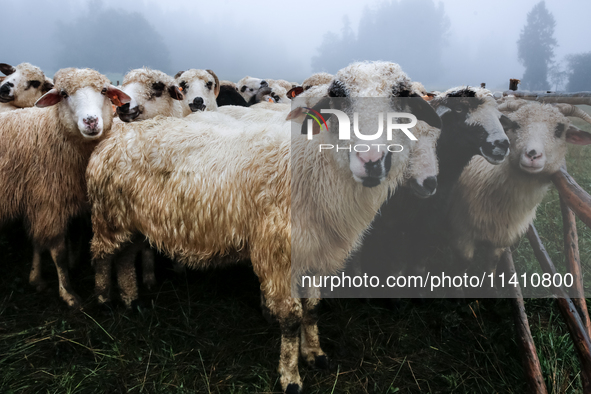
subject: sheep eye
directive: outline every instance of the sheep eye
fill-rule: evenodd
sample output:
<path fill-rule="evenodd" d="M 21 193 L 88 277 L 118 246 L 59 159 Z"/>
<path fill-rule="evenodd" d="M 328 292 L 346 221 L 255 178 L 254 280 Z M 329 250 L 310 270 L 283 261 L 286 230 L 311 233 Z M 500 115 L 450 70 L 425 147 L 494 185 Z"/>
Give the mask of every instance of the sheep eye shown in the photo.
<path fill-rule="evenodd" d="M 206 87 L 210 90 L 212 89 L 213 84 L 214 83 L 210 81 L 206 83 Z"/>
<path fill-rule="evenodd" d="M 566 125 L 561 123 L 557 125 L 555 129 L 555 137 L 560 139 L 566 127 Z"/>
<path fill-rule="evenodd" d="M 60 92 L 60 94 L 63 98 L 67 98 L 68 96 L 67 92 L 66 91 L 62 89 Z"/>
<path fill-rule="evenodd" d="M 105 95 L 107 93 L 107 89 L 108 88 L 104 87 L 101 92 L 101 94 Z"/>
<path fill-rule="evenodd" d="M 41 84 L 41 82 L 39 81 L 29 81 L 29 85 L 34 88 L 37 89 Z"/>
<path fill-rule="evenodd" d="M 187 81 L 182 81 L 179 85 L 179 87 L 183 90 L 188 90 L 189 87 L 187 83 L 185 82 Z"/>

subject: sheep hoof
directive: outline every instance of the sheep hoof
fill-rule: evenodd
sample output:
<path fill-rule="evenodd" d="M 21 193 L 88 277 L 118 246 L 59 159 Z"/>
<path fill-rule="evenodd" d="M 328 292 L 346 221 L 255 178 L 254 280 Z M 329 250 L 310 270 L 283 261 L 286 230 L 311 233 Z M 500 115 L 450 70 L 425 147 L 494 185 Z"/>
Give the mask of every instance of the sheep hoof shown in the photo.
<path fill-rule="evenodd" d="M 70 308 L 75 310 L 80 309 L 81 309 L 82 302 L 80 298 L 76 295 L 70 295 L 64 299 Z"/>
<path fill-rule="evenodd" d="M 299 385 L 295 383 L 290 383 L 285 390 L 285 394 L 301 394 L 302 391 L 301 390 L 300 385 Z"/>
<path fill-rule="evenodd" d="M 324 370 L 328 370 L 330 367 L 329 358 L 325 355 L 319 355 L 314 357 L 314 367 L 318 369 Z"/>

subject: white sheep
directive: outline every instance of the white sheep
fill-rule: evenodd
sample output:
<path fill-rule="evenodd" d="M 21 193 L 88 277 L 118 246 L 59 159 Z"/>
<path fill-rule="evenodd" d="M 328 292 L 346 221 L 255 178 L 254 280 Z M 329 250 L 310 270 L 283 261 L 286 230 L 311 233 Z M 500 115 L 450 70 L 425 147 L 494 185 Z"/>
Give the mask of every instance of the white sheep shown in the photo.
<path fill-rule="evenodd" d="M 260 88 L 269 87 L 267 81 L 257 78 L 247 76 L 238 81 L 237 86 L 240 93 L 247 103 L 253 97 L 258 92 Z"/>
<path fill-rule="evenodd" d="M 567 116 L 578 116 L 591 124 L 591 117 L 578 108 L 568 104 L 549 105 L 519 100 L 509 100 L 499 106 L 515 124 L 511 127 L 505 129 L 511 144 L 509 156 L 501 165 L 492 165 L 480 156 L 474 157 L 465 169 L 453 190 L 450 200 L 449 222 L 451 227 L 452 244 L 466 262 L 472 261 L 477 244 L 482 243 L 487 250 L 488 261 L 486 269 L 490 272 L 494 271 L 503 249 L 512 245 L 525 233 L 535 217 L 536 209 L 551 185 L 550 176 L 564 164 L 568 143 L 583 145 L 591 144 L 591 135 L 571 125 Z"/>
<path fill-rule="evenodd" d="M 80 305 L 80 300 L 71 287 L 68 275 L 68 260 L 66 243 L 67 227 L 70 220 L 87 209 L 85 170 L 92 150 L 104 138 L 111 128 L 113 115 L 109 99 L 118 106 L 129 101 L 129 96 L 110 84 L 108 79 L 93 69 L 61 69 L 54 75 L 55 86 L 37 101 L 36 106 L 42 108 L 27 108 L 0 115 L 0 205 L 0 223 L 10 219 L 18 218 L 24 221 L 37 253 L 46 249 L 50 251 L 58 273 L 60 295 L 69 306 L 75 308 Z M 33 269 L 30 273 L 34 283 L 37 277 L 42 281 L 40 274 Z M 36 283 L 42 287 L 44 283 Z"/>
<path fill-rule="evenodd" d="M 329 84 L 334 78 L 334 76 L 328 73 L 324 72 L 319 72 L 321 73 L 316 73 L 306 79 L 302 84 L 304 91 L 308 91 L 311 88 L 316 86 Z"/>
<path fill-rule="evenodd" d="M 191 69 L 186 71 L 181 71 L 176 74 L 175 78 L 184 96 L 183 103 L 183 116 L 187 116 L 192 112 L 207 110 L 208 111 L 214 111 L 218 108 L 216 101 L 220 91 L 220 84 L 217 76 L 212 70 L 205 70 Z"/>
<path fill-rule="evenodd" d="M 41 69 L 28 63 L 22 63 L 15 67 L 1 62 L 0 67 L 0 71 L 7 76 L 0 79 L 0 112 L 5 112 L 20 108 L 32 107 L 39 98 L 53 87 L 52 81 L 44 75 Z"/>
<path fill-rule="evenodd" d="M 300 393 L 301 381 L 298 370 L 298 352 L 310 364 L 326 367 L 327 359 L 319 345 L 316 310 L 318 294 L 305 288 L 307 299 L 302 299 L 295 286 L 301 273 L 332 274 L 342 269 L 346 257 L 358 244 L 381 204 L 402 179 L 413 142 L 400 130 L 394 130 L 394 139 L 406 149 L 398 153 L 388 153 L 375 147 L 365 152 L 348 151 L 345 147 L 365 142 L 354 135 L 350 140 L 338 140 L 337 121 L 329 119 L 329 129 L 316 134 L 312 140 L 281 118 L 270 121 L 239 121 L 223 114 L 200 112 L 183 119 L 157 118 L 136 124 L 128 124 L 101 145 L 93 155 L 87 170 L 88 188 L 95 234 L 91 245 L 96 271 L 96 290 L 100 302 L 110 301 L 110 273 L 113 256 L 126 257 L 134 234 L 140 233 L 149 239 L 151 244 L 184 264 L 195 268 L 213 266 L 249 258 L 261 284 L 261 291 L 269 310 L 279 321 L 282 335 L 279 371 L 283 390 L 290 393 Z M 342 99 L 350 104 L 348 111 L 360 112 L 373 119 L 381 111 L 402 110 L 392 97 L 408 91 L 410 82 L 397 64 L 379 62 L 355 64 L 340 71 L 320 104 L 326 110 Z M 438 129 L 420 120 L 413 129 L 419 138 L 437 139 Z M 418 111 L 418 116 L 432 122 L 439 117 L 426 105 L 431 112 Z M 382 97 L 381 105 L 356 99 L 367 96 Z M 137 294 L 124 288 L 124 301 L 128 306 Z M 320 144 L 331 144 L 343 148 L 319 151 Z M 373 142 L 387 145 L 389 140 L 383 136 Z M 364 134 L 369 134 L 364 122 L 359 122 Z M 131 284 L 129 280 L 121 280 L 120 286 Z M 126 275 L 125 268 L 118 268 L 119 274 Z M 129 267 L 130 261 L 117 263 Z M 436 160 L 432 149 L 431 161 Z"/>
<path fill-rule="evenodd" d="M 178 85 L 175 79 L 160 71 L 144 68 L 132 70 L 125 75 L 121 88 L 131 99 L 131 101 L 117 109 L 117 113 L 120 119 L 127 122 L 132 121 L 138 121 L 152 118 L 158 115 L 177 117 L 182 117 L 190 113 L 188 103 L 182 102 L 185 98 Z"/>

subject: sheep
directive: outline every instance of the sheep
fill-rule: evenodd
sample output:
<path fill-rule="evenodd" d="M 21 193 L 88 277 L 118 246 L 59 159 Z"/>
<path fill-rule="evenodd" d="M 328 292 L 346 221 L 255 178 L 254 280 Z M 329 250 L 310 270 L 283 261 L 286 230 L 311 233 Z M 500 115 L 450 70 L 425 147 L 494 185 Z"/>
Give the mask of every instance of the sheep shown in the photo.
<path fill-rule="evenodd" d="M 220 84 L 217 76 L 212 70 L 203 70 L 191 69 L 186 71 L 179 71 L 174 77 L 183 93 L 184 97 L 182 101 L 183 105 L 183 116 L 186 116 L 193 112 L 206 110 L 214 112 L 217 108 L 216 100 L 220 91 Z"/>
<path fill-rule="evenodd" d="M 503 249 L 513 245 L 525 233 L 535 217 L 536 209 L 551 185 L 550 175 L 556 172 L 565 162 L 567 143 L 586 145 L 591 143 L 591 135 L 570 124 L 569 116 L 577 116 L 591 124 L 591 117 L 580 109 L 570 104 L 544 104 L 519 100 L 509 100 L 499 106 L 499 110 L 506 111 L 514 126 L 506 130 L 511 143 L 511 150 L 507 160 L 497 166 L 493 166 L 481 157 L 475 157 L 465 169 L 451 193 L 448 219 L 450 224 L 452 245 L 464 262 L 462 269 L 466 268 L 473 259 L 477 245 L 482 245 L 486 254 L 485 271 L 494 272 Z"/>
<path fill-rule="evenodd" d="M 319 72 L 321 73 L 316 73 L 309 77 L 303 82 L 301 86 L 303 87 L 304 91 L 306 91 L 315 86 L 329 84 L 334 78 L 334 76 L 328 73 L 324 72 Z"/>
<path fill-rule="evenodd" d="M 0 186 L 2 192 L 0 207 L 0 223 L 13 219 L 23 219 L 36 250 L 49 249 L 58 273 L 60 297 L 72 308 L 80 307 L 80 299 L 72 289 L 69 280 L 66 241 L 68 222 L 87 208 L 87 203 L 84 173 L 92 150 L 110 131 L 113 117 L 109 100 L 118 105 L 129 102 L 130 98 L 120 90 L 111 85 L 108 79 L 94 70 L 69 68 L 60 70 L 54 76 L 54 87 L 36 102 L 36 108 L 27 108 L 12 112 L 0 114 Z M 35 280 L 36 274 L 32 270 L 31 277 Z"/>
<path fill-rule="evenodd" d="M 157 115 L 177 117 L 182 117 L 190 112 L 183 109 L 183 103 L 188 110 L 188 104 L 179 102 L 185 99 L 175 79 L 160 71 L 150 69 L 146 67 L 129 71 L 124 77 L 121 89 L 123 91 L 131 97 L 131 101 L 123 106 L 117 108 L 117 113 L 120 119 L 126 122 L 133 121 L 139 121 L 152 118 Z"/>
<path fill-rule="evenodd" d="M 267 96 L 272 93 L 271 88 L 267 87 L 263 87 L 258 90 L 255 95 L 251 96 L 248 103 L 239 92 L 230 86 L 226 85 L 221 86 L 219 95 L 216 99 L 217 107 L 228 106 L 235 106 L 248 107 L 257 103 L 267 100 Z"/>
<path fill-rule="evenodd" d="M 338 141 L 337 123 L 329 119 L 329 131 L 319 131 L 311 141 L 306 134 L 309 122 L 304 122 L 302 129 L 306 136 L 283 119 L 271 122 L 239 122 L 231 117 L 226 128 L 219 113 L 196 113 L 185 119 L 157 118 L 136 124 L 126 124 L 120 132 L 103 142 L 91 158 L 87 171 L 89 198 L 91 203 L 94 234 L 91 246 L 96 272 L 96 292 L 100 303 L 109 302 L 111 262 L 114 256 L 129 255 L 126 249 L 136 232 L 146 236 L 154 246 L 186 265 L 199 268 L 250 258 L 254 270 L 261 282 L 261 291 L 270 312 L 279 320 L 282 336 L 279 370 L 282 389 L 289 393 L 299 393 L 302 385 L 298 370 L 298 350 L 309 364 L 327 366 L 327 357 L 319 346 L 316 309 L 319 299 L 311 291 L 304 300 L 289 279 L 305 272 L 334 273 L 343 268 L 346 256 L 354 249 L 381 204 L 402 178 L 410 149 L 397 153 L 385 153 L 376 148 L 370 152 L 359 153 L 333 149 L 318 153 L 322 143 L 344 146 L 362 141 L 356 136 L 348 141 Z M 406 93 L 410 81 L 397 64 L 381 62 L 354 64 L 340 71 L 317 109 L 327 108 L 341 100 L 348 101 L 351 112 L 367 110 L 372 113 L 402 109 L 393 97 Z M 419 121 L 414 129 L 419 138 L 436 138 L 440 125 L 438 116 L 431 107 L 415 102 Z M 399 130 L 394 130 L 394 138 L 408 149 L 412 141 Z M 383 97 L 381 106 L 369 105 L 356 97 Z M 137 295 L 124 291 L 126 305 Z M 387 138 L 383 137 L 374 142 L 387 143 Z M 364 88 L 356 83 L 370 84 Z M 124 280 L 119 285 L 132 283 Z"/>
<path fill-rule="evenodd" d="M 267 81 L 257 78 L 246 76 L 240 80 L 237 84 L 240 93 L 247 103 L 252 98 L 258 92 L 260 88 L 269 87 Z"/>
<path fill-rule="evenodd" d="M 15 67 L 9 65 L 4 63 L 0 63 L 0 71 L 6 75 L 0 81 L 0 112 L 5 112 L 20 108 L 32 107 L 39 98 L 53 87 L 52 81 L 44 75 L 41 69 L 28 63 L 22 63 Z"/>
<path fill-rule="evenodd" d="M 280 80 L 267 79 L 266 81 L 268 82 L 269 86 L 273 88 L 277 86 L 281 87 L 287 91 L 293 88 L 293 84 L 285 80 L 279 79 Z"/>
<path fill-rule="evenodd" d="M 480 155 L 492 166 L 502 163 L 509 151 L 509 141 L 502 127 L 511 127 L 512 121 L 498 110 L 497 104 L 490 91 L 479 88 L 463 86 L 448 90 L 429 102 L 440 114 L 442 122 L 441 134 L 437 144 L 437 155 L 439 162 L 439 174 L 436 180 L 411 178 L 395 195 L 382 205 L 362 246 L 356 254 L 352 256 L 349 269 L 356 273 L 380 274 L 384 277 L 404 273 L 408 275 L 419 274 L 424 267 L 424 260 L 427 256 L 432 255 L 445 240 L 451 190 L 473 156 Z M 392 289 L 384 289 L 384 295 L 392 296 Z"/>
<path fill-rule="evenodd" d="M 238 91 L 238 87 L 237 84 L 231 81 L 225 80 L 221 80 L 220 82 L 220 86 L 229 86 L 233 88 L 237 91 Z"/>

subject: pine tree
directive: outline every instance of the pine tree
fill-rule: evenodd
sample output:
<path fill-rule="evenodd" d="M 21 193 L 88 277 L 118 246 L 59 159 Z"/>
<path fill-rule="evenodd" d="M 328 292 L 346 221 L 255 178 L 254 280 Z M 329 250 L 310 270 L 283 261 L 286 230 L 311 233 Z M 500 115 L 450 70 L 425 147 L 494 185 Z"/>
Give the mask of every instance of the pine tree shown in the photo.
<path fill-rule="evenodd" d="M 522 85 L 524 89 L 533 90 L 545 90 L 549 89 L 548 76 L 548 71 L 551 66 L 554 55 L 554 48 L 558 45 L 554 37 L 555 20 L 552 14 L 546 9 L 545 2 L 541 1 L 540 3 L 536 4 L 528 14 L 526 24 L 522 30 L 517 44 L 519 61 L 525 66 L 525 70 L 522 80 Z"/>

